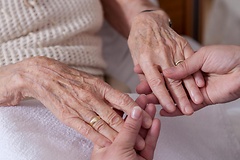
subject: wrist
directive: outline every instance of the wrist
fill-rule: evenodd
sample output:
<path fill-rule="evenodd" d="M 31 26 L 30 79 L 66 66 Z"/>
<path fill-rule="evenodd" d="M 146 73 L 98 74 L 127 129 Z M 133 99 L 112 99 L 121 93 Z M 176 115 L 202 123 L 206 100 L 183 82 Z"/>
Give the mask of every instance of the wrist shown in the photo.
<path fill-rule="evenodd" d="M 134 18 L 132 22 L 132 26 L 134 23 L 134 25 L 138 24 L 136 25 L 144 24 L 145 26 L 149 26 L 151 27 L 155 25 L 156 24 L 160 27 L 170 27 L 171 24 L 169 16 L 163 11 L 158 9 L 159 10 L 144 10 L 141 12 L 136 16 Z"/>
<path fill-rule="evenodd" d="M 131 24 L 133 20 L 136 16 L 138 16 L 139 13 L 141 13 L 141 11 L 146 10 L 160 10 L 160 8 L 159 7 L 155 5 L 151 2 L 147 0 L 130 0 L 132 1 L 126 0 L 117 0 L 121 5 L 123 9 L 124 13 L 126 16 L 128 22 L 131 27 Z"/>
<path fill-rule="evenodd" d="M 167 19 L 166 16 L 167 18 L 168 16 L 168 20 L 167 20 L 168 22 L 169 27 L 172 27 L 172 22 L 168 15 L 162 15 L 164 16 L 163 17 L 165 16 L 165 19 Z M 157 10 L 152 9 L 148 9 L 146 10 L 141 11 L 141 13 L 149 12 L 153 12 Z M 165 12 L 163 13 L 165 14 Z"/>
<path fill-rule="evenodd" d="M 15 64 L 11 64 L 11 65 L 4 66 L 0 68 L 0 83 L 5 85 L 3 86 L 2 84 L 0 87 L 0 104 L 3 105 L 14 105 L 18 104 L 23 97 L 21 91 L 21 90 L 23 86 L 23 81 L 21 77 L 20 79 L 21 75 L 18 71 L 19 69 Z"/>

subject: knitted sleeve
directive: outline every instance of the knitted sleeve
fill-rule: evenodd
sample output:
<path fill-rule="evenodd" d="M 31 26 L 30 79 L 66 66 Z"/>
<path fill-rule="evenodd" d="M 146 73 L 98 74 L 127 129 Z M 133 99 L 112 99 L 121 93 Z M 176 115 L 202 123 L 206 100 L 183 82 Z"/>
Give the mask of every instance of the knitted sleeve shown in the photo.
<path fill-rule="evenodd" d="M 38 56 L 46 56 L 60 61 L 80 70 L 87 72 L 94 75 L 102 75 L 105 67 L 105 63 L 102 57 L 101 51 L 102 43 L 100 38 L 96 34 L 99 30 L 102 24 L 103 16 L 100 0 L 21 0 L 23 1 L 15 0 L 0 0 L 0 66 L 6 65 L 17 62 L 29 57 Z"/>

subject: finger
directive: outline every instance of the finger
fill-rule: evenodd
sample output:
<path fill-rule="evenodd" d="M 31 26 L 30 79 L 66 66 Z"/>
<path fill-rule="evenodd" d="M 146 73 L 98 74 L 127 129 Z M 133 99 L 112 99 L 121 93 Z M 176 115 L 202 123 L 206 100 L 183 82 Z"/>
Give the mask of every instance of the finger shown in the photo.
<path fill-rule="evenodd" d="M 193 113 L 193 110 L 190 104 L 189 99 L 184 88 L 183 89 L 183 85 L 181 80 L 177 80 L 167 79 L 166 82 L 167 80 L 167 85 L 171 94 L 171 96 L 172 96 L 174 100 L 177 105 L 177 106 L 182 112 L 183 113 L 189 115 Z"/>
<path fill-rule="evenodd" d="M 139 106 L 140 107 L 144 110 L 145 110 L 145 107 L 146 109 L 148 103 L 146 95 L 141 95 L 135 100 L 136 102 Z M 137 138 L 136 143 L 134 147 L 136 150 L 142 150 L 145 146 L 145 142 L 142 136 L 138 135 L 137 134 Z M 147 129 L 143 129 L 141 130 L 145 130 Z M 146 112 L 149 114 L 147 111 Z"/>
<path fill-rule="evenodd" d="M 184 81 L 185 86 L 188 91 L 189 94 L 194 103 L 198 104 L 202 103 L 203 99 L 203 95 L 201 93 L 199 89 L 199 87 L 203 87 L 205 84 L 205 82 L 202 74 L 199 70 L 194 74 L 193 74 L 192 78 L 186 78 Z M 194 55 L 194 53 L 189 43 L 187 43 L 185 48 L 184 49 L 184 53 L 185 59 L 186 59 Z"/>
<path fill-rule="evenodd" d="M 137 99 L 134 101 L 139 105 L 137 106 L 141 107 L 144 111 L 146 107 L 148 103 L 148 101 L 147 96 L 143 94 L 142 94 L 140 95 L 139 95 Z"/>
<path fill-rule="evenodd" d="M 147 94 L 146 96 L 148 100 L 148 103 L 157 104 L 159 104 L 159 102 L 157 98 L 154 94 Z"/>
<path fill-rule="evenodd" d="M 137 136 L 136 142 L 134 148 L 134 149 L 139 151 L 144 149 L 145 145 L 145 141 L 142 136 L 140 136 L 139 134 L 135 136 Z M 143 129 L 146 130 L 148 129 Z"/>
<path fill-rule="evenodd" d="M 183 80 L 186 90 L 187 88 L 188 93 L 191 98 L 191 99 L 195 104 L 199 104 L 203 102 L 203 96 L 195 82 L 192 76 L 189 76 L 183 79 Z"/>
<path fill-rule="evenodd" d="M 193 110 L 190 104 L 190 103 L 187 92 L 186 93 L 185 86 L 186 88 L 185 83 L 187 83 L 187 87 L 189 87 L 189 83 L 192 84 L 191 82 L 194 82 L 192 78 L 190 76 L 190 78 L 186 80 L 184 78 L 183 82 L 182 80 L 175 80 L 167 78 L 166 79 L 166 83 L 171 94 L 177 106 L 183 113 L 187 115 L 191 115 L 193 112 Z M 180 62 L 185 59 L 183 52 L 184 46 L 181 46 L 179 42 L 177 44 L 176 40 L 173 39 L 172 41 L 176 44 L 170 48 L 175 48 L 175 53 L 176 54 L 173 54 L 174 65 L 178 65 L 179 63 Z M 197 90 L 199 89 L 197 88 L 193 85 L 194 88 L 191 90 L 191 93 L 195 93 L 196 89 Z M 180 39 L 181 41 L 181 36 Z M 174 47 L 178 47 L 176 48 Z"/>
<path fill-rule="evenodd" d="M 100 101 L 97 103 L 93 104 L 93 111 L 99 115 L 103 121 L 104 122 L 113 129 L 118 132 L 119 132 L 124 122 L 123 118 L 122 120 L 122 115 L 119 115 L 115 110 L 111 108 L 112 106 L 108 104 L 108 105 L 101 101 Z M 102 123 L 103 126 L 101 126 L 99 123 L 99 127 L 104 127 L 104 128 L 106 127 L 105 124 Z M 91 118 L 94 118 L 92 115 Z M 98 128 L 98 130 L 100 129 L 102 128 Z M 102 122 L 101 120 L 100 122 Z"/>
<path fill-rule="evenodd" d="M 156 97 L 157 97 L 160 103 L 164 109 L 170 112 L 173 112 L 176 108 L 172 99 L 166 88 L 164 79 L 162 75 L 160 74 L 159 70 L 150 64 L 146 63 L 142 63 L 141 69 L 142 68 L 144 72 L 148 83 L 151 88 L 151 89 Z M 163 97 L 165 98 L 162 98 Z"/>
<path fill-rule="evenodd" d="M 138 74 L 143 74 L 143 72 L 139 64 L 138 64 L 134 66 L 134 72 Z"/>
<path fill-rule="evenodd" d="M 163 116 L 170 117 L 181 116 L 184 114 L 178 109 L 176 109 L 176 111 L 172 113 L 169 113 L 162 109 L 160 111 L 160 115 Z M 193 102 L 191 103 L 193 107 L 194 112 L 195 111 L 197 111 L 205 107 L 207 105 L 203 104 L 194 104 Z"/>
<path fill-rule="evenodd" d="M 202 66 L 203 62 L 203 58 L 196 52 L 195 54 L 190 57 L 186 59 L 181 63 L 177 66 L 169 68 L 163 70 L 164 77 L 165 76 L 169 78 L 177 79 L 181 79 L 185 78 L 190 75 L 200 70 Z"/>
<path fill-rule="evenodd" d="M 92 127 L 98 132 L 103 135 L 107 138 L 113 142 L 115 138 L 116 137 L 118 132 L 111 127 L 113 126 L 109 126 L 103 119 L 98 116 L 95 116 L 94 118 L 93 116 L 89 122 L 90 126 Z"/>
<path fill-rule="evenodd" d="M 120 91 L 112 89 L 109 87 L 107 88 L 105 88 L 105 90 L 103 92 L 105 96 L 104 96 L 109 103 L 109 104 L 115 108 L 124 111 L 128 116 L 133 108 L 133 107 L 138 106 L 137 104 L 128 94 L 122 93 Z M 143 121 L 142 126 L 147 129 L 148 127 L 149 129 L 152 123 L 152 120 L 150 116 L 144 111 L 143 114 Z"/>
<path fill-rule="evenodd" d="M 121 146 L 122 145 L 127 148 L 133 148 L 136 142 L 138 133 L 141 127 L 142 119 L 143 121 L 143 115 L 142 117 L 143 110 L 139 107 L 137 106 L 133 108 L 130 114 L 130 116 L 128 116 L 121 130 L 113 143 L 115 143 Z"/>
<path fill-rule="evenodd" d="M 140 67 L 140 65 L 138 65 L 134 68 L 138 68 L 140 69 L 140 73 L 138 73 L 138 75 L 140 82 L 137 86 L 136 88 L 136 92 L 139 94 L 148 94 L 152 93 L 152 91 L 150 87 L 147 82 L 146 78 L 142 71 Z"/>
<path fill-rule="evenodd" d="M 115 115 L 121 118 L 121 117 L 111 109 L 105 104 L 103 102 L 99 101 L 95 98 L 94 98 L 90 101 L 86 102 L 89 98 L 90 97 L 94 97 L 95 96 L 85 90 L 79 90 L 78 86 L 74 86 L 74 91 L 80 91 L 78 92 L 82 94 L 77 95 L 70 92 L 62 85 L 57 87 L 53 85 L 57 85 L 57 82 L 56 84 L 52 84 L 52 89 L 49 89 L 48 93 L 49 92 L 56 95 L 65 95 L 60 100 L 57 98 L 52 98 L 51 101 L 41 101 L 47 106 L 54 106 L 56 107 L 49 108 L 61 121 L 69 126 L 78 130 L 80 129 L 79 125 L 72 119 L 83 119 L 81 120 L 86 122 L 80 124 L 89 123 L 94 117 L 98 116 L 102 117 L 106 116 L 106 112 L 105 115 L 97 115 L 96 110 L 92 109 L 97 106 L 99 110 L 105 110 L 102 108 L 105 108 L 106 110 L 110 110 L 115 113 Z M 89 130 L 89 132 L 91 131 L 91 137 L 93 133 L 103 134 L 101 135 L 105 137 L 112 141 L 114 140 L 117 134 L 117 132 L 101 119 L 98 121 L 93 126 L 86 127 L 86 125 L 84 128 Z M 58 88 L 58 91 L 54 90 L 54 88 Z M 92 130 L 89 129 L 89 127 L 93 128 L 92 129 Z M 94 139 L 90 137 L 89 139 Z M 85 135 L 88 133 L 84 133 Z M 123 124 L 123 119 L 122 122 Z"/>
<path fill-rule="evenodd" d="M 145 109 L 145 110 L 151 117 L 153 119 L 156 113 L 156 106 L 153 104 L 147 104 L 146 108 Z"/>
<path fill-rule="evenodd" d="M 91 126 L 80 119 L 78 118 L 71 118 L 73 119 L 69 119 L 69 123 L 66 124 L 70 127 L 71 127 L 80 133 L 85 137 L 92 141 L 92 142 L 100 147 L 105 147 L 110 145 L 111 143 L 111 141 L 107 138 L 101 134 L 99 133 L 91 127 Z"/>
<path fill-rule="evenodd" d="M 113 108 L 112 109 L 121 117 L 123 117 L 124 114 L 125 113 L 120 110 Z"/>
<path fill-rule="evenodd" d="M 105 103 L 103 100 L 96 95 L 92 95 L 94 94 L 87 91 L 83 90 L 82 90 L 80 95 L 78 96 L 80 100 L 78 105 L 75 106 L 79 106 L 79 104 L 80 104 L 85 107 L 75 107 L 75 109 L 81 116 L 85 122 L 90 123 L 95 117 L 96 119 L 97 116 L 102 117 L 96 121 L 92 126 L 95 130 L 102 134 L 110 140 L 113 141 L 120 130 L 124 122 L 124 121 L 120 115 L 112 109 L 110 105 Z M 89 102 L 88 100 L 90 96 L 92 98 Z"/>
<path fill-rule="evenodd" d="M 135 66 L 134 69 L 134 70 L 138 75 L 140 82 L 137 86 L 136 88 L 136 92 L 139 94 L 148 94 L 152 93 L 152 91 L 149 85 L 148 84 L 144 74 L 139 64 Z"/>
<path fill-rule="evenodd" d="M 196 84 L 197 84 L 198 88 L 199 86 L 200 88 L 205 86 L 205 81 L 203 75 L 201 71 L 197 71 L 197 72 L 193 74 L 194 79 Z"/>
<path fill-rule="evenodd" d="M 182 112 L 183 113 L 187 115 L 191 115 L 193 112 L 192 106 L 191 106 L 189 98 L 189 95 L 193 102 L 197 104 L 198 104 L 202 103 L 203 99 L 203 97 L 201 93 L 192 76 L 190 76 L 185 78 L 182 80 L 177 80 L 169 79 L 165 80 L 168 82 L 167 84 L 170 92 L 173 98 L 177 105 L 177 106 Z M 183 86 L 184 83 L 184 88 Z M 187 89 L 187 93 L 186 91 Z"/>
<path fill-rule="evenodd" d="M 150 115 L 153 120 L 156 113 L 156 106 L 153 104 L 148 104 L 146 107 L 145 111 Z M 141 128 L 140 132 L 138 133 L 142 136 L 141 137 L 145 139 L 148 131 L 147 129 Z"/>
<path fill-rule="evenodd" d="M 135 101 L 139 106 L 140 107 L 144 110 L 145 110 L 145 107 L 146 109 L 148 103 L 146 95 L 139 95 L 139 96 Z M 136 143 L 134 147 L 136 150 L 142 150 L 145 146 L 145 142 L 143 138 L 139 135 L 137 135 L 137 138 Z M 143 129 L 141 130 L 145 130 L 147 129 Z"/>
<path fill-rule="evenodd" d="M 152 126 L 149 130 L 146 137 L 145 142 L 145 147 L 140 153 L 140 155 L 146 159 L 153 159 L 154 153 L 158 139 L 160 132 L 160 125 L 161 127 L 160 120 L 158 119 L 154 119 Z"/>
<path fill-rule="evenodd" d="M 203 87 L 205 85 L 205 81 L 203 76 L 201 72 L 202 71 L 197 71 L 193 76 L 196 83 L 198 87 Z M 188 58 L 195 54 L 191 47 L 189 43 L 187 43 L 186 47 L 184 49 L 184 54 L 186 60 Z"/>
<path fill-rule="evenodd" d="M 142 80 L 141 80 L 139 84 L 138 84 L 136 88 L 136 92 L 139 94 L 148 94 L 152 93 L 152 91 L 146 79 Z"/>

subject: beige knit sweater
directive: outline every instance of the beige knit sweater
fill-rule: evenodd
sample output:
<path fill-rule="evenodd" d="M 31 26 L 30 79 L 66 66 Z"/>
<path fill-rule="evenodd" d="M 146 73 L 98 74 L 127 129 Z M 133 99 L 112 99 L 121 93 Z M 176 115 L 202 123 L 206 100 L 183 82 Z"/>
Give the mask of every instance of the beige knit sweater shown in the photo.
<path fill-rule="evenodd" d="M 36 56 L 45 56 L 56 59 L 73 67 L 94 75 L 102 75 L 105 64 L 102 57 L 101 48 L 102 43 L 100 38 L 96 34 L 102 25 L 103 15 L 100 0 L 0 0 L 0 66 L 6 65 L 17 62 L 29 57 Z"/>

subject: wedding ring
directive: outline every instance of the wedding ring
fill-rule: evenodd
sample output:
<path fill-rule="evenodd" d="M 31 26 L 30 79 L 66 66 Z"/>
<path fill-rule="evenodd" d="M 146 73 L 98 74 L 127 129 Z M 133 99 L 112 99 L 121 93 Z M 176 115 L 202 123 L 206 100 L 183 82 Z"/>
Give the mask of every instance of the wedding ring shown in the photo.
<path fill-rule="evenodd" d="M 97 116 L 93 118 L 89 123 L 92 127 L 97 121 L 101 119 L 99 116 Z"/>
<path fill-rule="evenodd" d="M 185 60 L 178 60 L 175 64 L 175 66 L 179 65 L 180 63 L 184 61 Z"/>

